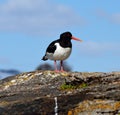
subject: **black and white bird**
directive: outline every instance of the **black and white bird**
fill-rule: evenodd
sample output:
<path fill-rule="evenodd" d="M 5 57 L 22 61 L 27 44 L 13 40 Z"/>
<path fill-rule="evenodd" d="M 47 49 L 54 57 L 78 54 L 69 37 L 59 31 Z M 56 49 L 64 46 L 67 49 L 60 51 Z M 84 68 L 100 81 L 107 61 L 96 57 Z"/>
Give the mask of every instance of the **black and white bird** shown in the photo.
<path fill-rule="evenodd" d="M 62 72 L 64 71 L 63 66 L 63 60 L 65 60 L 70 56 L 72 49 L 72 45 L 71 40 L 74 39 L 72 40 L 83 41 L 78 38 L 73 37 L 71 33 L 69 32 L 65 32 L 61 34 L 59 39 L 56 40 L 50 43 L 51 44 L 47 47 L 46 52 L 42 59 L 42 60 L 46 61 L 45 60 L 51 59 L 49 60 L 54 60 L 55 71 L 58 72 L 59 70 L 57 68 L 56 61 L 60 61 L 60 71 Z"/>

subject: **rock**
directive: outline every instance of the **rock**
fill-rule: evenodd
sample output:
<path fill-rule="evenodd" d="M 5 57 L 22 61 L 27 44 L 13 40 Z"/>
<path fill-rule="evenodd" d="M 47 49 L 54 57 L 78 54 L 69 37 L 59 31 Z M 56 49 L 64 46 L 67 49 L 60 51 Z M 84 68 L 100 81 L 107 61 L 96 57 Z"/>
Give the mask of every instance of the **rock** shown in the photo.
<path fill-rule="evenodd" d="M 61 115 L 95 115 L 119 115 L 120 113 L 120 72 L 113 72 L 109 73 L 95 72 L 91 73 L 87 72 L 72 72 L 60 73 L 56 73 L 52 71 L 35 71 L 33 72 L 23 73 L 18 75 L 6 78 L 2 80 L 0 80 L 0 115 L 18 115 L 18 113 L 21 115 L 30 115 L 34 114 L 45 115 L 54 115 L 55 113 Z"/>

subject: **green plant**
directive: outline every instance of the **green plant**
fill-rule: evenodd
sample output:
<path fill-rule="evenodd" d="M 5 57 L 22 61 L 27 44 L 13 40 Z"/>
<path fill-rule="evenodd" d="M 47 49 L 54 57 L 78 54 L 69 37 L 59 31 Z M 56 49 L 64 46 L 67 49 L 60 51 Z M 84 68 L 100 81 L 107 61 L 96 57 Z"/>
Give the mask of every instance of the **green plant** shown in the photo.
<path fill-rule="evenodd" d="M 64 90 L 67 89 L 76 89 L 76 86 L 69 84 L 65 84 L 67 83 L 63 84 L 60 86 L 60 89 Z"/>
<path fill-rule="evenodd" d="M 86 88 L 88 85 L 86 83 L 78 84 L 80 85 L 69 84 L 71 83 L 67 84 L 69 83 L 65 83 L 61 85 L 60 88 L 60 89 L 65 90 L 70 90 L 80 88 Z"/>
<path fill-rule="evenodd" d="M 82 88 L 86 88 L 88 85 L 86 83 L 82 83 L 80 86 Z"/>

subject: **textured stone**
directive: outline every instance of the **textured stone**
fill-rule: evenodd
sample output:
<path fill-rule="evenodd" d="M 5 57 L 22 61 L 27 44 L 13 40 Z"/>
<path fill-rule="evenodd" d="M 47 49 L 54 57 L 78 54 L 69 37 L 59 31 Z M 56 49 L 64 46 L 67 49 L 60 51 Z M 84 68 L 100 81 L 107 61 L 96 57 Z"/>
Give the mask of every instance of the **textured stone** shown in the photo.
<path fill-rule="evenodd" d="M 113 72 L 109 73 L 95 72 L 91 73 L 87 72 L 76 72 L 60 73 L 56 73 L 52 71 L 33 71 L 35 72 L 30 72 L 24 73 L 1 80 L 0 81 L 0 115 L 10 115 L 10 114 L 14 115 L 18 115 L 18 113 L 21 115 L 37 114 L 42 115 L 54 115 L 55 113 L 55 101 L 54 99 L 56 96 L 58 105 L 58 109 L 57 111 L 59 115 L 92 115 L 115 115 L 120 114 L 120 72 Z"/>

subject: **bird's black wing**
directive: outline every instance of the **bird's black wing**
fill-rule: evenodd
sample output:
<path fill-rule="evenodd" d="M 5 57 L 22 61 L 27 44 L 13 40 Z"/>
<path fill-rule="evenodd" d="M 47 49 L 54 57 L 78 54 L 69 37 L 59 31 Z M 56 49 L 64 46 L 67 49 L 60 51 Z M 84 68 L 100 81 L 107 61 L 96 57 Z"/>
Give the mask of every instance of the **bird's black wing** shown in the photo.
<path fill-rule="evenodd" d="M 50 44 L 47 48 L 46 53 L 50 53 L 54 53 L 56 49 L 56 47 L 55 43 L 59 41 L 57 40 L 56 40 L 51 43 Z M 44 60 L 44 61 L 49 59 L 47 57 L 45 53 L 45 56 L 43 56 L 42 60 Z"/>
<path fill-rule="evenodd" d="M 50 44 L 47 49 L 46 52 L 50 53 L 54 53 L 56 49 L 56 47 L 55 43 L 59 41 L 57 40 L 56 40 L 51 43 Z"/>

